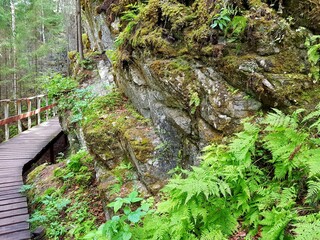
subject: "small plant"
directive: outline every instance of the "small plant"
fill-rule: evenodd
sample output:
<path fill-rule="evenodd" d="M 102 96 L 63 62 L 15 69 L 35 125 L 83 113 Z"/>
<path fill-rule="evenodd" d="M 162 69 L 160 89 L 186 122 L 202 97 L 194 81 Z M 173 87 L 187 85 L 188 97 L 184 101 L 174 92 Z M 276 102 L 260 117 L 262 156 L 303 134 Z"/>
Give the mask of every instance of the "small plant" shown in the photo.
<path fill-rule="evenodd" d="M 243 16 L 236 16 L 232 18 L 232 19 L 225 30 L 225 34 L 226 36 L 228 32 L 230 32 L 230 36 L 228 40 L 230 42 L 232 42 L 240 38 L 240 36 L 242 36 L 247 26 L 247 18 Z"/>
<path fill-rule="evenodd" d="M 51 228 L 47 228 L 47 233 L 48 237 L 55 239 L 56 239 L 65 234 L 67 231 L 66 227 L 62 226 L 60 223 L 60 216 L 62 213 L 71 202 L 70 200 L 65 198 L 61 198 L 57 195 L 51 194 L 53 195 L 48 195 L 44 196 L 41 203 L 43 207 L 43 210 L 39 210 L 34 212 L 31 217 L 28 221 L 33 225 L 31 226 L 42 225 L 49 225 L 50 227 Z"/>
<path fill-rule="evenodd" d="M 127 197 L 123 198 L 116 198 L 116 200 L 107 206 L 113 208 L 114 213 L 121 213 L 112 217 L 111 219 L 99 227 L 97 231 L 92 232 L 85 236 L 85 239 L 103 239 L 126 240 L 130 240 L 134 234 L 131 231 L 131 227 L 139 224 L 144 216 L 145 216 L 150 212 L 149 208 L 152 204 L 152 202 L 142 201 L 143 199 L 138 197 L 138 192 L 133 190 Z M 140 207 L 136 208 L 136 204 L 140 203 L 141 201 Z"/>
<path fill-rule="evenodd" d="M 93 178 L 93 166 L 92 157 L 84 150 L 80 150 L 75 154 L 71 155 L 68 159 L 64 159 L 65 163 L 64 165 L 62 161 L 54 171 L 54 178 L 51 180 L 56 183 L 55 187 L 51 187 L 45 190 L 43 194 L 33 199 L 32 203 L 36 208 L 36 209 L 29 220 L 33 229 L 39 226 L 45 227 L 47 233 L 48 239 L 83 239 L 84 235 L 96 228 L 96 218 L 92 213 L 91 197 L 95 195 L 90 194 L 87 189 Z M 57 188 L 57 185 L 62 187 Z"/>
<path fill-rule="evenodd" d="M 317 82 L 320 78 L 320 35 L 315 35 L 307 39 L 305 43 L 308 49 L 308 57 L 309 61 L 311 64 L 311 71 L 310 69 L 311 74 Z"/>
<path fill-rule="evenodd" d="M 59 179 L 65 182 L 66 185 L 78 184 L 82 185 L 90 183 L 90 182 L 93 178 L 92 172 L 90 170 L 89 172 L 89 167 L 92 163 L 92 159 L 90 155 L 84 150 L 80 150 L 75 154 L 71 155 L 67 161 L 66 167 L 59 167 L 54 170 L 54 176 Z"/>
<path fill-rule="evenodd" d="M 32 186 L 34 185 L 24 185 L 20 188 L 19 192 L 21 193 L 25 193 L 34 187 Z"/>
<path fill-rule="evenodd" d="M 191 107 L 191 114 L 193 114 L 197 111 L 196 110 L 199 106 L 201 102 L 201 100 L 197 92 L 195 91 L 193 91 L 190 96 L 189 107 Z"/>
<path fill-rule="evenodd" d="M 69 92 L 74 90 L 78 85 L 78 83 L 74 80 L 71 78 L 64 77 L 60 74 L 57 74 L 52 77 L 49 77 L 44 84 L 44 88 L 47 90 L 49 98 L 59 98 L 65 94 Z"/>
<path fill-rule="evenodd" d="M 223 31 L 226 29 L 228 24 L 230 23 L 231 19 L 231 14 L 229 9 L 227 8 L 222 8 L 220 12 L 214 16 L 213 20 L 212 18 L 213 23 L 211 24 L 211 28 L 218 28 Z"/>
<path fill-rule="evenodd" d="M 235 8 L 228 6 L 227 7 L 221 8 L 219 13 L 218 13 L 213 17 L 212 21 L 211 28 L 215 28 L 219 27 L 221 31 L 224 31 L 229 23 L 231 22 L 231 17 L 236 15 L 238 12 L 239 11 L 238 8 Z"/>

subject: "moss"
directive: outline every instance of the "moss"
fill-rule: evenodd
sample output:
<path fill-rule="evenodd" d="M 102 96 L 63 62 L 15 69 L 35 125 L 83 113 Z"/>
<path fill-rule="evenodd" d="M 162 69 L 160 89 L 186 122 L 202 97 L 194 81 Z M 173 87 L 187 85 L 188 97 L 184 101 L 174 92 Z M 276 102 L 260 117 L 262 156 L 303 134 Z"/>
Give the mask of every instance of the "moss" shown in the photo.
<path fill-rule="evenodd" d="M 318 0 L 287 0 L 285 1 L 284 2 L 284 12 L 285 16 L 293 16 L 295 20 L 295 25 L 298 26 L 303 26 L 308 28 L 312 30 L 317 34 L 319 34 L 320 32 L 320 14 L 319 16 L 320 9 L 320 5 Z"/>
<path fill-rule="evenodd" d="M 34 182 L 37 177 L 43 170 L 44 169 L 46 168 L 47 164 L 43 164 L 41 165 L 40 165 L 33 170 L 33 171 L 29 173 L 27 178 L 27 182 Z"/>
<path fill-rule="evenodd" d="M 141 131 L 141 128 L 134 127 L 125 131 L 123 137 L 127 140 L 131 147 L 134 153 L 137 160 L 143 163 L 152 158 L 154 153 L 155 149 L 150 139 L 146 136 L 147 132 Z"/>
<path fill-rule="evenodd" d="M 274 55 L 267 58 L 271 61 L 271 66 L 269 71 L 275 73 L 296 73 L 307 72 L 307 68 L 306 62 L 303 56 L 304 55 L 299 54 L 299 51 L 294 51 L 290 49 L 289 50 L 283 51 L 276 55 Z"/>
<path fill-rule="evenodd" d="M 249 7 L 252 8 L 258 8 L 262 6 L 263 6 L 263 2 L 260 0 L 248 0 Z"/>
<path fill-rule="evenodd" d="M 69 52 L 68 53 L 68 57 L 71 61 L 75 60 L 76 56 L 77 56 L 77 52 L 75 51 L 71 51 Z"/>
<path fill-rule="evenodd" d="M 83 45 L 85 49 L 89 50 L 91 47 L 90 41 L 88 36 L 85 32 L 83 35 L 82 33 L 82 39 Z"/>
<path fill-rule="evenodd" d="M 91 110 L 84 113 L 86 119 L 83 124 L 85 138 L 91 152 L 103 162 L 113 161 L 105 164 L 112 168 L 120 162 L 124 158 L 124 153 L 121 144 L 121 139 L 126 139 L 133 145 L 136 152 L 141 160 L 144 153 L 146 153 L 143 149 L 139 148 L 139 144 L 142 144 L 141 146 L 146 146 L 145 140 L 139 143 L 131 139 L 129 132 L 136 128 L 146 127 L 149 121 L 148 121 L 135 111 L 128 103 L 126 99 L 121 96 L 118 92 L 113 92 L 106 96 L 98 98 L 91 103 L 89 109 Z M 136 131 L 141 133 L 141 129 Z"/>

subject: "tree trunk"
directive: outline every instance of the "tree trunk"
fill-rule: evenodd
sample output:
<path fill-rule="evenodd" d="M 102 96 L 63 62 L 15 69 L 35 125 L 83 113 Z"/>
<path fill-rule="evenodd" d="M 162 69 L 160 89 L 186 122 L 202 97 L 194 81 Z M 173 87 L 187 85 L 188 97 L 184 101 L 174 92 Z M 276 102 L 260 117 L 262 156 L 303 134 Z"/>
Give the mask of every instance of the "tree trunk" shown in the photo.
<path fill-rule="evenodd" d="M 83 52 L 82 36 L 82 32 L 81 15 L 81 2 L 82 1 L 78 0 L 76 2 L 76 8 L 77 12 L 76 17 L 77 15 L 77 35 L 78 49 L 80 56 L 80 60 L 82 61 L 84 59 Z"/>
<path fill-rule="evenodd" d="M 12 38 L 13 54 L 12 58 L 13 64 L 13 93 L 12 95 L 13 99 L 16 99 L 17 97 L 17 86 L 16 61 L 16 22 L 15 9 L 15 5 L 14 0 L 10 0 L 11 13 L 11 17 L 12 23 L 11 21 Z"/>

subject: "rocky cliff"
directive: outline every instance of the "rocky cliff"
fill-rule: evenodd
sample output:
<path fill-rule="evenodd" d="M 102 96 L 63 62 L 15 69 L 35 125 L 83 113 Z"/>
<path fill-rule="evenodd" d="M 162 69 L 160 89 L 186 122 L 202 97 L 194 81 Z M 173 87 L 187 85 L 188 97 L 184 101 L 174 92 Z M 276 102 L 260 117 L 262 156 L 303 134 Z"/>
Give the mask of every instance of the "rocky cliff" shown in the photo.
<path fill-rule="evenodd" d="M 212 142 L 220 142 L 226 137 L 240 129 L 242 119 L 261 114 L 271 108 L 279 108 L 285 111 L 291 111 L 301 107 L 311 109 L 319 102 L 319 84 L 310 72 L 312 65 L 308 60 L 306 40 L 320 29 L 317 21 L 318 15 L 311 9 L 303 10 L 303 18 L 297 17 L 298 9 L 293 7 L 298 1 L 270 1 L 250 0 L 246 1 L 230 0 L 179 0 L 151 0 L 147 3 L 133 0 L 117 0 L 93 1 L 82 1 L 82 8 L 84 15 L 84 27 L 88 36 L 87 49 L 108 53 L 108 58 L 104 57 L 99 61 L 98 69 L 105 68 L 98 76 L 100 86 L 109 85 L 113 80 L 116 85 L 128 98 L 132 105 L 128 108 L 127 99 L 118 96 L 119 102 L 110 108 L 102 104 L 103 111 L 95 113 L 95 117 L 85 123 L 83 129 L 85 144 L 96 158 L 97 172 L 101 182 L 100 188 L 110 197 L 109 187 L 118 184 L 127 188 L 138 187 L 147 194 L 157 192 L 163 184 L 169 170 L 178 166 L 187 168 L 198 163 L 202 148 Z M 313 0 L 304 0 L 316 8 L 319 9 L 318 3 Z M 123 168 L 120 162 L 131 162 L 131 167 Z M 93 80 L 84 82 L 83 86 L 94 84 Z M 107 93 L 99 90 L 101 96 Z M 135 112 L 134 107 L 142 116 Z"/>

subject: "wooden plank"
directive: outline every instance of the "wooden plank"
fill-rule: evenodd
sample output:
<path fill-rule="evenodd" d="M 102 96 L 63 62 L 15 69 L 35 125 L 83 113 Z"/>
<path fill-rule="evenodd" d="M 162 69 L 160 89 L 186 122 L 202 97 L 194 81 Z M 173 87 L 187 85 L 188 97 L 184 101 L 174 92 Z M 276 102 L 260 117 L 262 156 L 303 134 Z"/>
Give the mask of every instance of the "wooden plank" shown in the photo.
<path fill-rule="evenodd" d="M 1 187 L 0 185 L 0 192 L 4 191 L 5 190 L 12 190 L 16 189 L 20 190 L 23 185 L 21 183 L 20 185 L 12 186 L 7 186 Z"/>
<path fill-rule="evenodd" d="M 15 159 L 11 160 L 4 159 L 0 159 L 0 170 L 7 169 L 11 169 L 11 170 L 15 169 L 16 170 L 23 167 L 25 162 L 28 162 L 28 159 L 23 159 L 16 161 Z M 30 162 L 30 159 L 29 160 Z"/>
<path fill-rule="evenodd" d="M 12 193 L 14 194 L 9 194 L 0 196 L 0 201 L 3 200 L 11 199 L 18 198 L 22 197 L 24 195 L 20 193 Z"/>
<path fill-rule="evenodd" d="M 22 170 L 18 171 L 9 171 L 11 170 L 3 171 L 1 169 L 0 173 L 0 177 L 1 179 L 11 177 L 20 177 L 18 176 L 22 175 Z"/>
<path fill-rule="evenodd" d="M 61 129 L 58 120 L 54 119 L 44 123 L 38 126 L 26 131 L 4 143 L 0 144 L 0 240 L 5 239 L 12 239 L 17 240 L 26 239 L 30 239 L 29 224 L 26 222 L 29 216 L 28 214 L 27 201 L 26 197 L 21 193 L 19 191 L 23 185 L 22 176 L 22 170 L 25 164 L 26 164 L 33 160 L 36 155 L 44 149 L 46 149 L 46 145 L 61 133 Z"/>
<path fill-rule="evenodd" d="M 23 215 L 28 213 L 28 208 L 22 208 L 20 209 L 12 210 L 8 211 L 0 212 L 0 219 L 12 216 L 15 215 L 13 216 Z"/>
<path fill-rule="evenodd" d="M 13 216 L 1 219 L 0 220 L 0 226 L 12 225 L 13 224 L 18 223 L 25 222 L 29 219 L 29 215 L 28 214 L 24 214 L 26 215 Z"/>
<path fill-rule="evenodd" d="M 1 240 L 24 240 L 31 239 L 31 235 L 29 230 L 21 230 L 23 231 L 18 231 L 13 233 L 5 234 L 0 235 Z"/>
<path fill-rule="evenodd" d="M 10 190 L 4 190 L 0 191 L 0 196 L 9 195 L 13 194 L 20 193 L 20 189 L 14 189 Z M 1 212 L 1 208 L 0 210 Z"/>
<path fill-rule="evenodd" d="M 15 203 L 7 205 L 5 205 L 1 206 L 0 211 L 1 212 L 18 209 L 25 208 L 27 207 L 27 202 L 23 202 L 21 203 Z"/>
<path fill-rule="evenodd" d="M 27 202 L 27 198 L 25 197 L 21 197 L 17 198 L 4 200 L 0 200 L 0 206 L 7 205 L 15 203 Z"/>
<path fill-rule="evenodd" d="M 22 180 L 22 178 L 18 180 L 17 181 L 14 177 L 12 180 L 6 181 L 1 181 L 0 183 L 0 187 L 9 186 L 13 186 L 22 185 L 24 184 Z"/>
<path fill-rule="evenodd" d="M 14 177 L 18 178 L 21 177 L 22 172 L 16 173 L 12 173 L 8 172 L 10 173 L 0 173 L 0 182 L 2 179 L 6 179 L 10 177 Z"/>
<path fill-rule="evenodd" d="M 29 223 L 25 222 L 21 223 L 18 223 L 6 226 L 1 226 L 0 229 L 0 239 L 2 239 L 1 236 L 1 234 L 6 234 L 15 232 L 24 230 L 28 230 L 29 228 Z"/>

